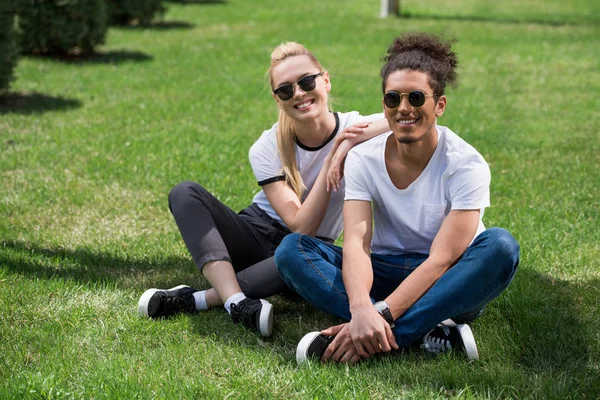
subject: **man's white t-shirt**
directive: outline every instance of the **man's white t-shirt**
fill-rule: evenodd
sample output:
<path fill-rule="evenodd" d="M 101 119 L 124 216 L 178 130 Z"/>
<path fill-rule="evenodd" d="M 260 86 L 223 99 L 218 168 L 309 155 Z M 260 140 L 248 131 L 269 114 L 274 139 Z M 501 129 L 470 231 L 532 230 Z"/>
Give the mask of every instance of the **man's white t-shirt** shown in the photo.
<path fill-rule="evenodd" d="M 475 237 L 485 230 L 482 220 L 484 209 L 490 205 L 489 200 L 490 171 L 488 165 L 480 154 L 471 146 L 447 127 L 437 126 L 438 144 L 431 159 L 419 177 L 405 189 L 400 190 L 392 182 L 385 165 L 385 153 L 386 141 L 392 132 L 378 136 L 350 150 L 345 163 L 345 178 L 346 183 L 345 200 L 362 200 L 372 202 L 374 217 L 374 230 L 371 247 L 372 253 L 398 255 L 412 253 L 429 254 L 431 245 L 445 218 L 451 210 L 462 210 L 481 209 L 480 220 Z"/>
<path fill-rule="evenodd" d="M 362 116 L 356 111 L 344 113 L 335 113 L 336 126 L 330 137 L 323 145 L 313 148 L 305 146 L 298 142 L 296 144 L 296 164 L 307 189 L 302 197 L 302 203 L 312 188 L 321 169 L 324 160 L 332 146 L 334 137 L 348 127 L 357 123 L 374 121 L 384 118 L 383 114 L 375 114 L 368 116 Z M 282 170 L 282 163 L 277 150 L 277 141 L 276 134 L 278 123 L 275 123 L 271 129 L 264 131 L 260 138 L 250 147 L 249 158 L 253 171 L 260 186 L 280 180 L 285 180 Z M 344 196 L 344 184 L 343 179 L 338 192 L 332 192 L 325 216 L 315 236 L 335 240 L 341 233 L 343 226 L 342 215 Z M 253 201 L 270 216 L 285 226 L 285 224 L 272 207 L 262 189 L 254 196 Z"/>

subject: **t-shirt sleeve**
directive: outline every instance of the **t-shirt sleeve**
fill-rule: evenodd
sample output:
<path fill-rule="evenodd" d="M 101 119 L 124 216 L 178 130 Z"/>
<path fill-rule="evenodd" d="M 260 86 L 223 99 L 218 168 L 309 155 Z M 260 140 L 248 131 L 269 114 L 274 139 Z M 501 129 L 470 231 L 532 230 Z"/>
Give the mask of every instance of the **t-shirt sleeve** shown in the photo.
<path fill-rule="evenodd" d="M 491 176 L 489 166 L 482 157 L 473 156 L 461 163 L 449 177 L 448 193 L 452 210 L 467 210 L 482 209 L 490 205 L 490 186 Z"/>
<path fill-rule="evenodd" d="M 275 143 L 271 142 L 263 135 L 258 141 L 254 143 L 249 152 L 249 160 L 255 176 L 260 186 L 277 181 L 285 180 L 285 177 L 282 172 L 282 167 L 280 159 L 278 155 Z"/>
<path fill-rule="evenodd" d="M 368 187 L 368 180 L 365 174 L 366 169 L 364 168 L 363 161 L 355 151 L 351 150 L 346 158 L 344 169 L 345 189 L 345 200 L 359 200 L 372 201 L 372 195 Z"/>

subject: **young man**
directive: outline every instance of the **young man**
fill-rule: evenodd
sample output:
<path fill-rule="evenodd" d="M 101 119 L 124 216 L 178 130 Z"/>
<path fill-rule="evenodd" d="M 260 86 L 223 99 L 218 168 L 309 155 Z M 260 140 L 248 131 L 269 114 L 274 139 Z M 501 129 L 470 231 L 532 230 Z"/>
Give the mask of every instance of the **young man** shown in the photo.
<path fill-rule="evenodd" d="M 455 84 L 457 59 L 449 44 L 436 37 L 424 34 L 408 34 L 396 39 L 390 48 L 382 70 L 383 106 L 391 131 L 354 148 L 345 162 L 344 249 L 305 235 L 293 234 L 286 237 L 276 251 L 275 258 L 279 272 L 287 284 L 315 306 L 345 319 L 350 322 L 306 335 L 297 348 L 297 359 L 300 364 L 311 356 L 352 363 L 375 354 L 406 347 L 422 339 L 426 348 L 436 351 L 455 349 L 465 351 L 469 359 L 478 359 L 478 351 L 471 329 L 466 323 L 477 317 L 488 302 L 499 295 L 512 280 L 519 261 L 519 246 L 507 230 L 499 228 L 485 229 L 482 220 L 485 207 L 489 206 L 490 169 L 480 154 L 448 128 L 437 125 L 437 119 L 446 111 L 447 99 L 444 93 L 446 84 Z"/>

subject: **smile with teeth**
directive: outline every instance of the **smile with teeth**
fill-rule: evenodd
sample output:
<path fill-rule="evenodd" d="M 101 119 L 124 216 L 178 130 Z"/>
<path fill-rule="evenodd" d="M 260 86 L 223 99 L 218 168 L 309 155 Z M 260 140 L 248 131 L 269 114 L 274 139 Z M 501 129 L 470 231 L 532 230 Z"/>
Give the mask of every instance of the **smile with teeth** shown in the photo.
<path fill-rule="evenodd" d="M 398 120 L 398 123 L 402 125 L 407 125 L 415 123 L 418 120 L 416 119 L 408 119 L 404 120 Z"/>
<path fill-rule="evenodd" d="M 300 104 L 295 105 L 294 108 L 301 109 L 305 108 L 311 105 L 314 101 L 315 100 L 308 100 Z"/>

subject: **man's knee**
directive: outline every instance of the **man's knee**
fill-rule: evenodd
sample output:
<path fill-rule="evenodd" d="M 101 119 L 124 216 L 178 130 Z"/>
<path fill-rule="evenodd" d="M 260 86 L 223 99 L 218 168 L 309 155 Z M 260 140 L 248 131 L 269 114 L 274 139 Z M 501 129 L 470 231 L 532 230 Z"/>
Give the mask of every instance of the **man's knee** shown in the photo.
<path fill-rule="evenodd" d="M 520 249 L 519 245 L 511 233 L 506 230 L 506 229 L 495 227 L 494 228 L 490 228 L 486 231 L 489 231 L 490 239 L 495 246 L 497 252 L 499 256 L 507 257 L 512 259 L 516 262 L 518 260 Z"/>
<path fill-rule="evenodd" d="M 516 270 L 519 263 L 520 251 L 520 246 L 510 232 L 502 228 L 489 228 L 486 232 L 488 236 L 488 239 L 493 246 L 493 259 L 504 262 L 501 263 L 506 267 L 507 278 L 510 279 Z"/>
<path fill-rule="evenodd" d="M 293 233 L 286 235 L 277 248 L 274 257 L 278 272 L 283 278 L 289 277 L 291 272 L 299 269 L 297 256 L 299 253 L 300 246 L 299 245 L 301 238 L 304 235 L 297 233 Z"/>

